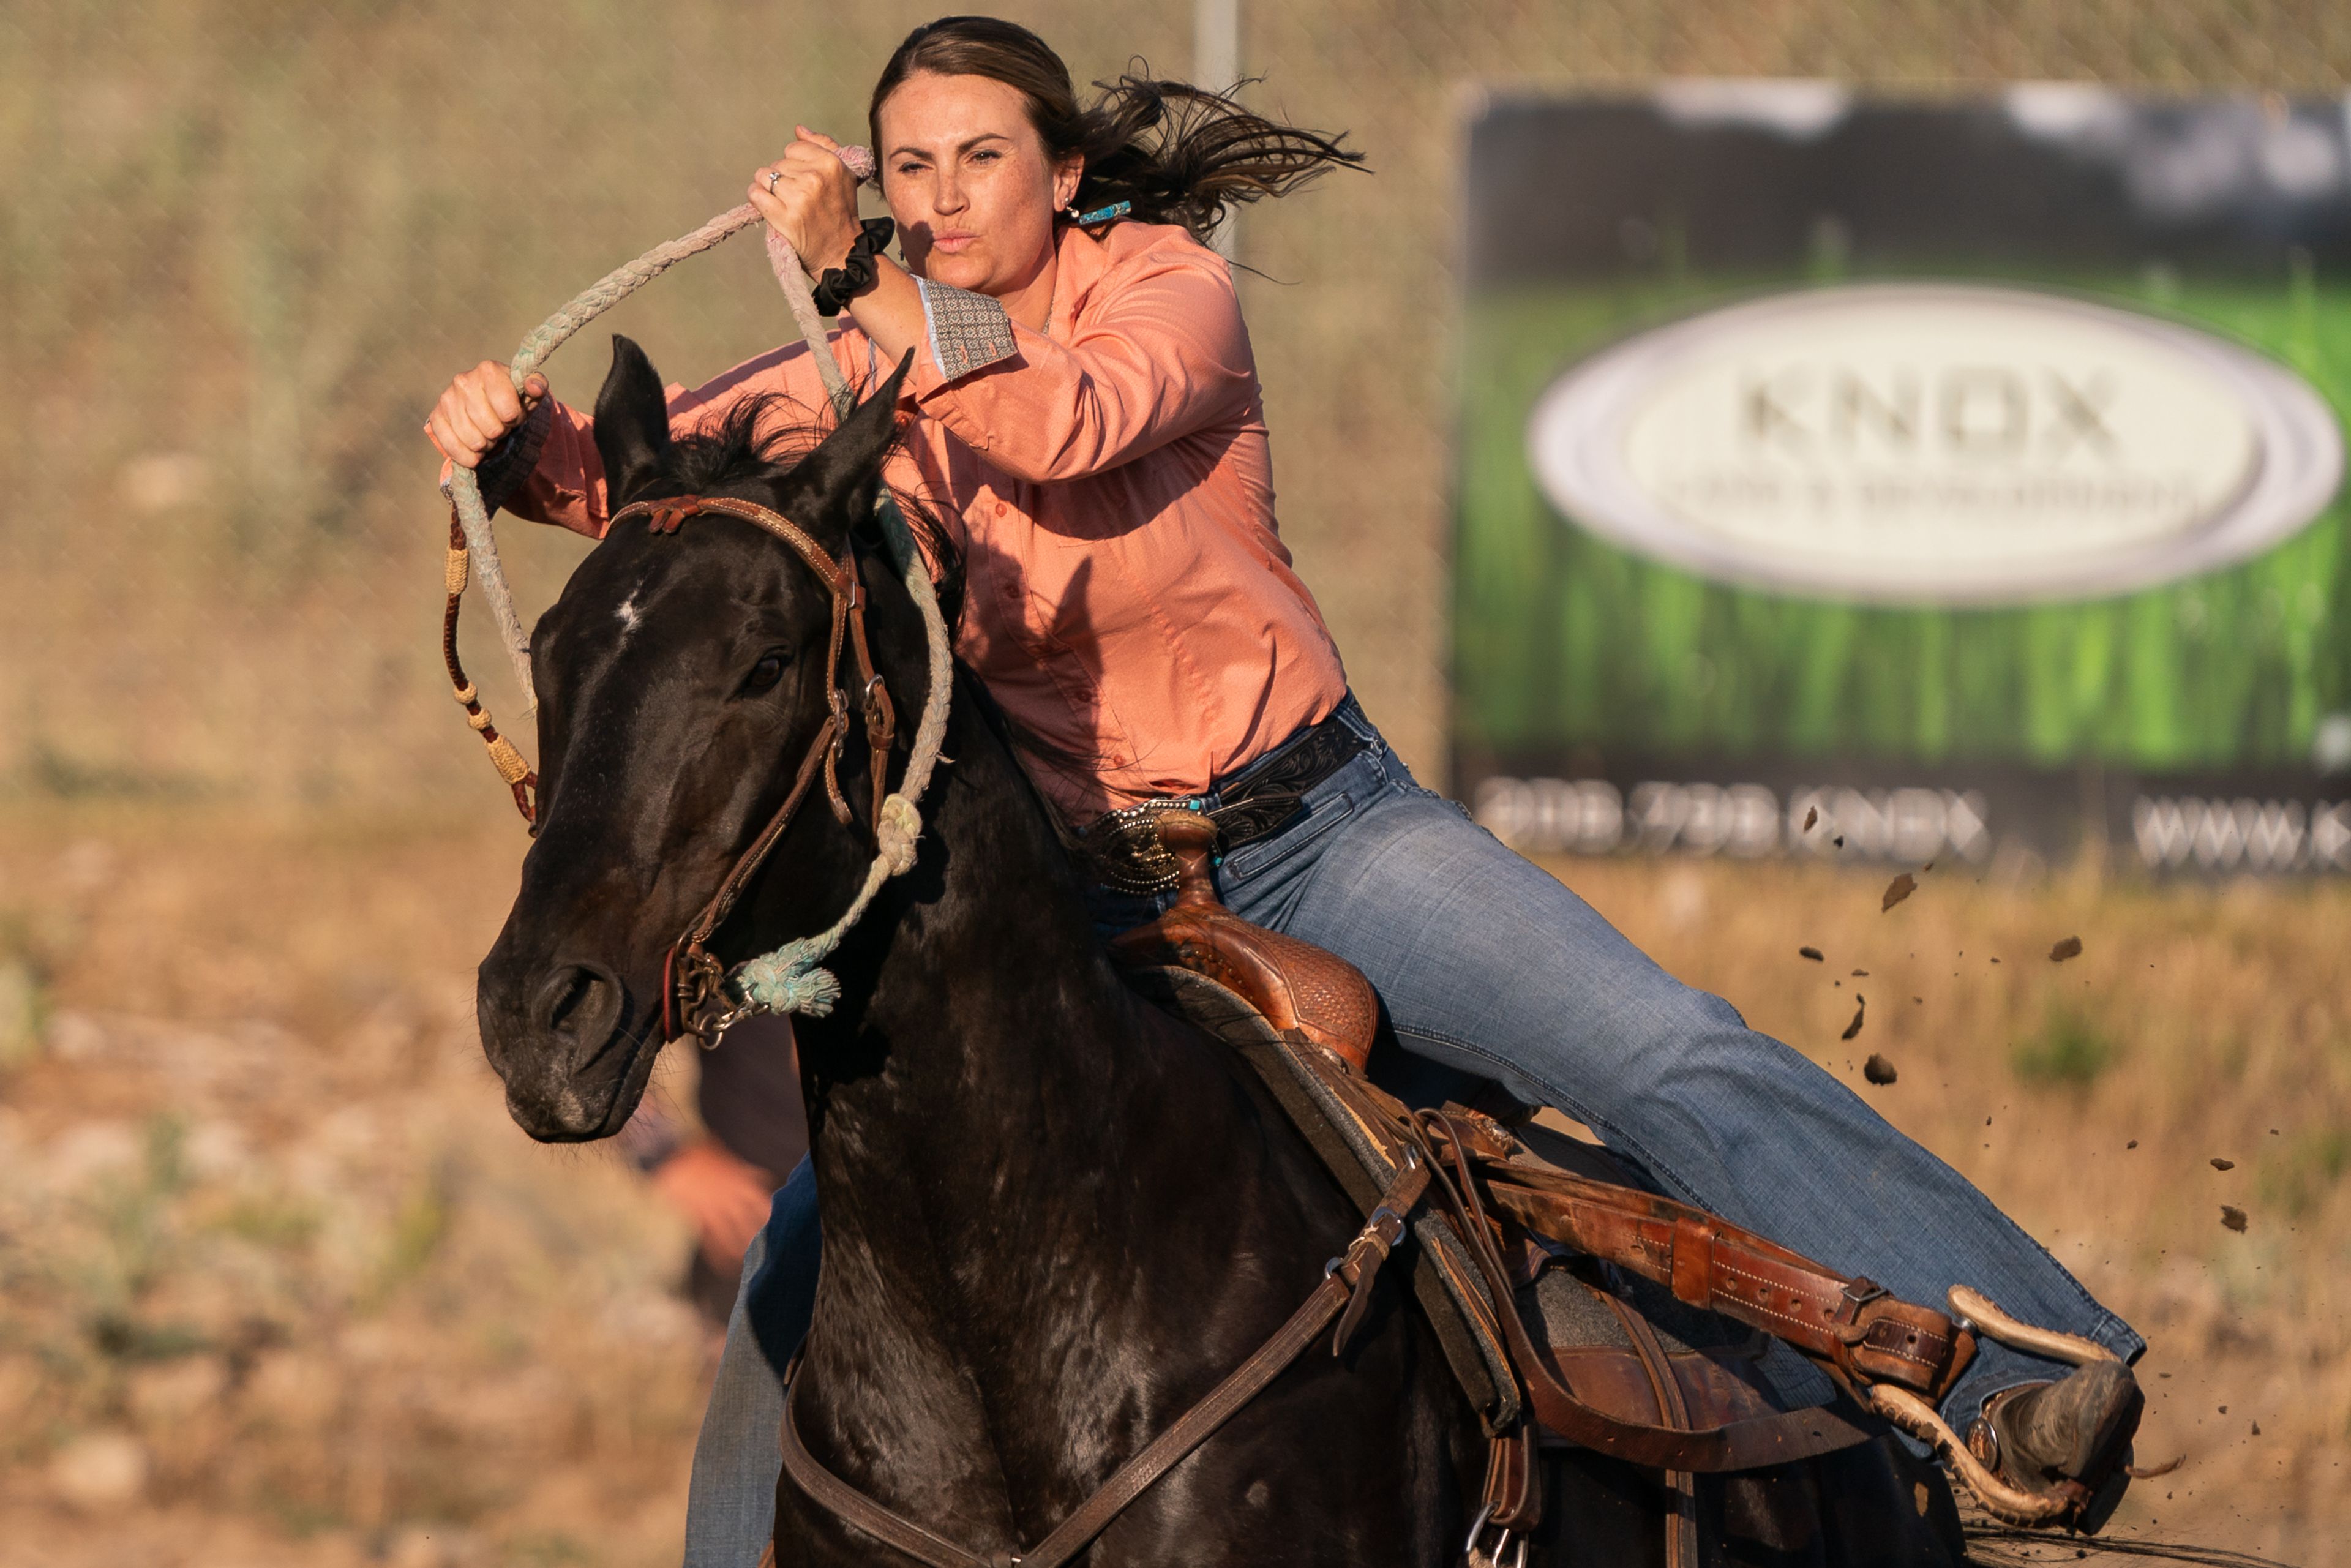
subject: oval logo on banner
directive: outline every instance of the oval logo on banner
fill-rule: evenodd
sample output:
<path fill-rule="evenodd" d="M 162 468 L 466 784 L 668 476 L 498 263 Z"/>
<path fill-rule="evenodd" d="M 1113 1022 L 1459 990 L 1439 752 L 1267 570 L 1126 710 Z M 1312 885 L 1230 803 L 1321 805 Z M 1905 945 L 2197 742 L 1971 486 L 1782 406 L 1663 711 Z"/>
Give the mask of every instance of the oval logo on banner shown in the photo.
<path fill-rule="evenodd" d="M 1531 465 L 1549 500 L 1580 524 L 1634 550 L 1714 579 L 1792 593 L 1886 602 L 1980 605 L 2105 595 L 2160 583 L 2253 556 L 2311 521 L 2333 498 L 2344 465 L 2339 422 L 2314 389 L 2273 362 L 2193 329 L 2074 298 L 1983 286 L 1887 284 L 1837 287 L 1783 295 L 1708 312 L 1616 344 L 1567 372 L 1538 399 L 1528 431 Z"/>

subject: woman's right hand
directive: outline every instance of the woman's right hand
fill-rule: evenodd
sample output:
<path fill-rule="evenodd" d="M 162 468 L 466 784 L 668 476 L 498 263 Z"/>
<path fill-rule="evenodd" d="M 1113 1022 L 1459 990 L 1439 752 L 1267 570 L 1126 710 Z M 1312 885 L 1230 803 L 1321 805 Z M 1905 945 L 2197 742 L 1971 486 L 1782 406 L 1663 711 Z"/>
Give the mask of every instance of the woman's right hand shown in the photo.
<path fill-rule="evenodd" d="M 527 377 L 522 392 L 517 393 L 507 364 L 487 361 L 456 376 L 438 399 L 424 429 L 428 437 L 442 455 L 460 467 L 475 468 L 492 445 L 519 425 L 548 392 L 547 381 L 536 372 Z"/>
<path fill-rule="evenodd" d="M 693 1225 L 701 1248 L 713 1262 L 730 1268 L 739 1265 L 755 1236 L 767 1222 L 777 1181 L 771 1174 L 743 1160 L 706 1136 L 684 1144 L 650 1173 L 653 1184 Z"/>

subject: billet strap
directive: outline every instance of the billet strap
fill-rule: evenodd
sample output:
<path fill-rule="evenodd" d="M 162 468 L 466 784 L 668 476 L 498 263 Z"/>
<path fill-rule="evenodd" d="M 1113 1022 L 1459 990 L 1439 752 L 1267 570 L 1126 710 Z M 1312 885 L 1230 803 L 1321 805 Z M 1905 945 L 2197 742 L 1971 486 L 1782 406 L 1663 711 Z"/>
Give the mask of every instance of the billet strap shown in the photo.
<path fill-rule="evenodd" d="M 1694 1420 L 1670 1357 L 1654 1324 L 1617 1295 L 1604 1293 L 1599 1299 L 1617 1321 L 1649 1381 L 1651 1392 L 1665 1424 L 1678 1429 L 1690 1429 Z M 1664 1479 L 1671 1504 L 1665 1520 L 1666 1568 L 1699 1568 L 1696 1488 L 1694 1473 L 1685 1470 L 1667 1470 Z"/>
<path fill-rule="evenodd" d="M 779 1432 L 783 1470 L 804 1493 L 840 1519 L 930 1568 L 1061 1568 L 1078 1557 L 1126 1508 L 1235 1416 L 1300 1356 L 1336 1317 L 1333 1355 L 1343 1354 L 1353 1328 L 1359 1323 L 1378 1270 L 1405 1233 L 1407 1218 L 1429 1185 L 1431 1173 L 1426 1163 L 1416 1158 L 1405 1165 L 1343 1254 L 1331 1260 L 1322 1281 L 1279 1331 L 1172 1426 L 1131 1459 L 1031 1551 L 1008 1556 L 981 1557 L 874 1501 L 831 1471 L 809 1451 L 799 1433 L 795 1404 L 804 1377 L 789 1379 Z"/>
<path fill-rule="evenodd" d="M 1536 1425 L 1531 1421 L 1521 1421 L 1510 1432 L 1490 1437 L 1487 1474 L 1481 1491 L 1480 1527 L 1525 1533 L 1541 1521 L 1543 1501 Z"/>
<path fill-rule="evenodd" d="M 462 601 L 470 575 L 468 544 L 453 499 L 444 579 L 446 596 L 443 638 L 444 664 L 456 700 L 465 710 L 469 726 L 482 737 L 493 766 L 509 788 L 519 813 L 536 835 L 538 775 L 530 768 L 512 742 L 498 733 L 475 685 L 465 675 L 456 644 Z"/>

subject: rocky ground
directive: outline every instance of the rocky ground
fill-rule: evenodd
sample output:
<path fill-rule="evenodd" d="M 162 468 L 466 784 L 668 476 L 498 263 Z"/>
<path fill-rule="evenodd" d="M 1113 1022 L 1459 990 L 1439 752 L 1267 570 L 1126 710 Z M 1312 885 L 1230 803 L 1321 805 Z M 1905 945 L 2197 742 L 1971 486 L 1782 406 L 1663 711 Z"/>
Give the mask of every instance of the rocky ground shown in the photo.
<path fill-rule="evenodd" d="M 469 974 L 502 917 L 523 840 L 510 826 L 253 820 L 199 807 L 11 808 L 0 822 L 0 1558 L 42 1568 L 192 1564 L 629 1564 L 673 1562 L 709 1347 L 674 1288 L 689 1246 L 682 1228 L 602 1150 L 539 1148 L 509 1124 L 472 1031 Z M 1732 998 L 1755 1023 L 1813 1055 L 1987 1188 L 2153 1340 L 2144 1458 L 2184 1458 L 2176 1474 L 2139 1487 L 2118 1529 L 2322 1564 L 2351 1536 L 2351 1367 L 2344 1176 L 2351 1166 L 2351 1009 L 2337 978 L 2351 897 L 2332 888 L 2150 890 L 2082 873 L 2011 886 L 1927 871 L 1909 899 L 1881 909 L 1886 872 L 1589 862 L 1560 869 L 1674 971 Z"/>

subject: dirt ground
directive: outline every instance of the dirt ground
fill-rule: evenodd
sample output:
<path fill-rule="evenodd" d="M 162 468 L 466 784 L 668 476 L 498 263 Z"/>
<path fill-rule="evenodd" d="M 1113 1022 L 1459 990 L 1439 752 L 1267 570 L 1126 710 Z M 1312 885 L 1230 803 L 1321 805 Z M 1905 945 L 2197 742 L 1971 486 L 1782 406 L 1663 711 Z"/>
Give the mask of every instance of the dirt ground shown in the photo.
<path fill-rule="evenodd" d="M 674 1561 L 709 1345 L 674 1289 L 689 1248 L 684 1229 L 604 1151 L 537 1147 L 509 1124 L 472 1030 L 470 973 L 502 918 L 523 841 L 511 826 L 248 818 L 204 807 L 18 805 L 0 810 L 0 1560 L 41 1568 L 193 1564 L 648 1564 Z M 1754 1023 L 1813 1054 L 1991 1193 L 2152 1341 L 2142 1460 L 2184 1457 L 2176 1474 L 2139 1486 L 2116 1529 L 2316 1564 L 2350 1560 L 2351 1286 L 2351 1007 L 2339 980 L 2351 890 L 2311 886 L 2150 889 L 2085 870 L 2008 886 L 1928 870 L 1909 899 L 1881 912 L 1886 873 L 1705 863 L 1575 862 L 1558 869 L 1674 973 L 1730 997 Z M 1896 1070 L 1891 1085 L 1864 1082 L 1872 1051 Z"/>

